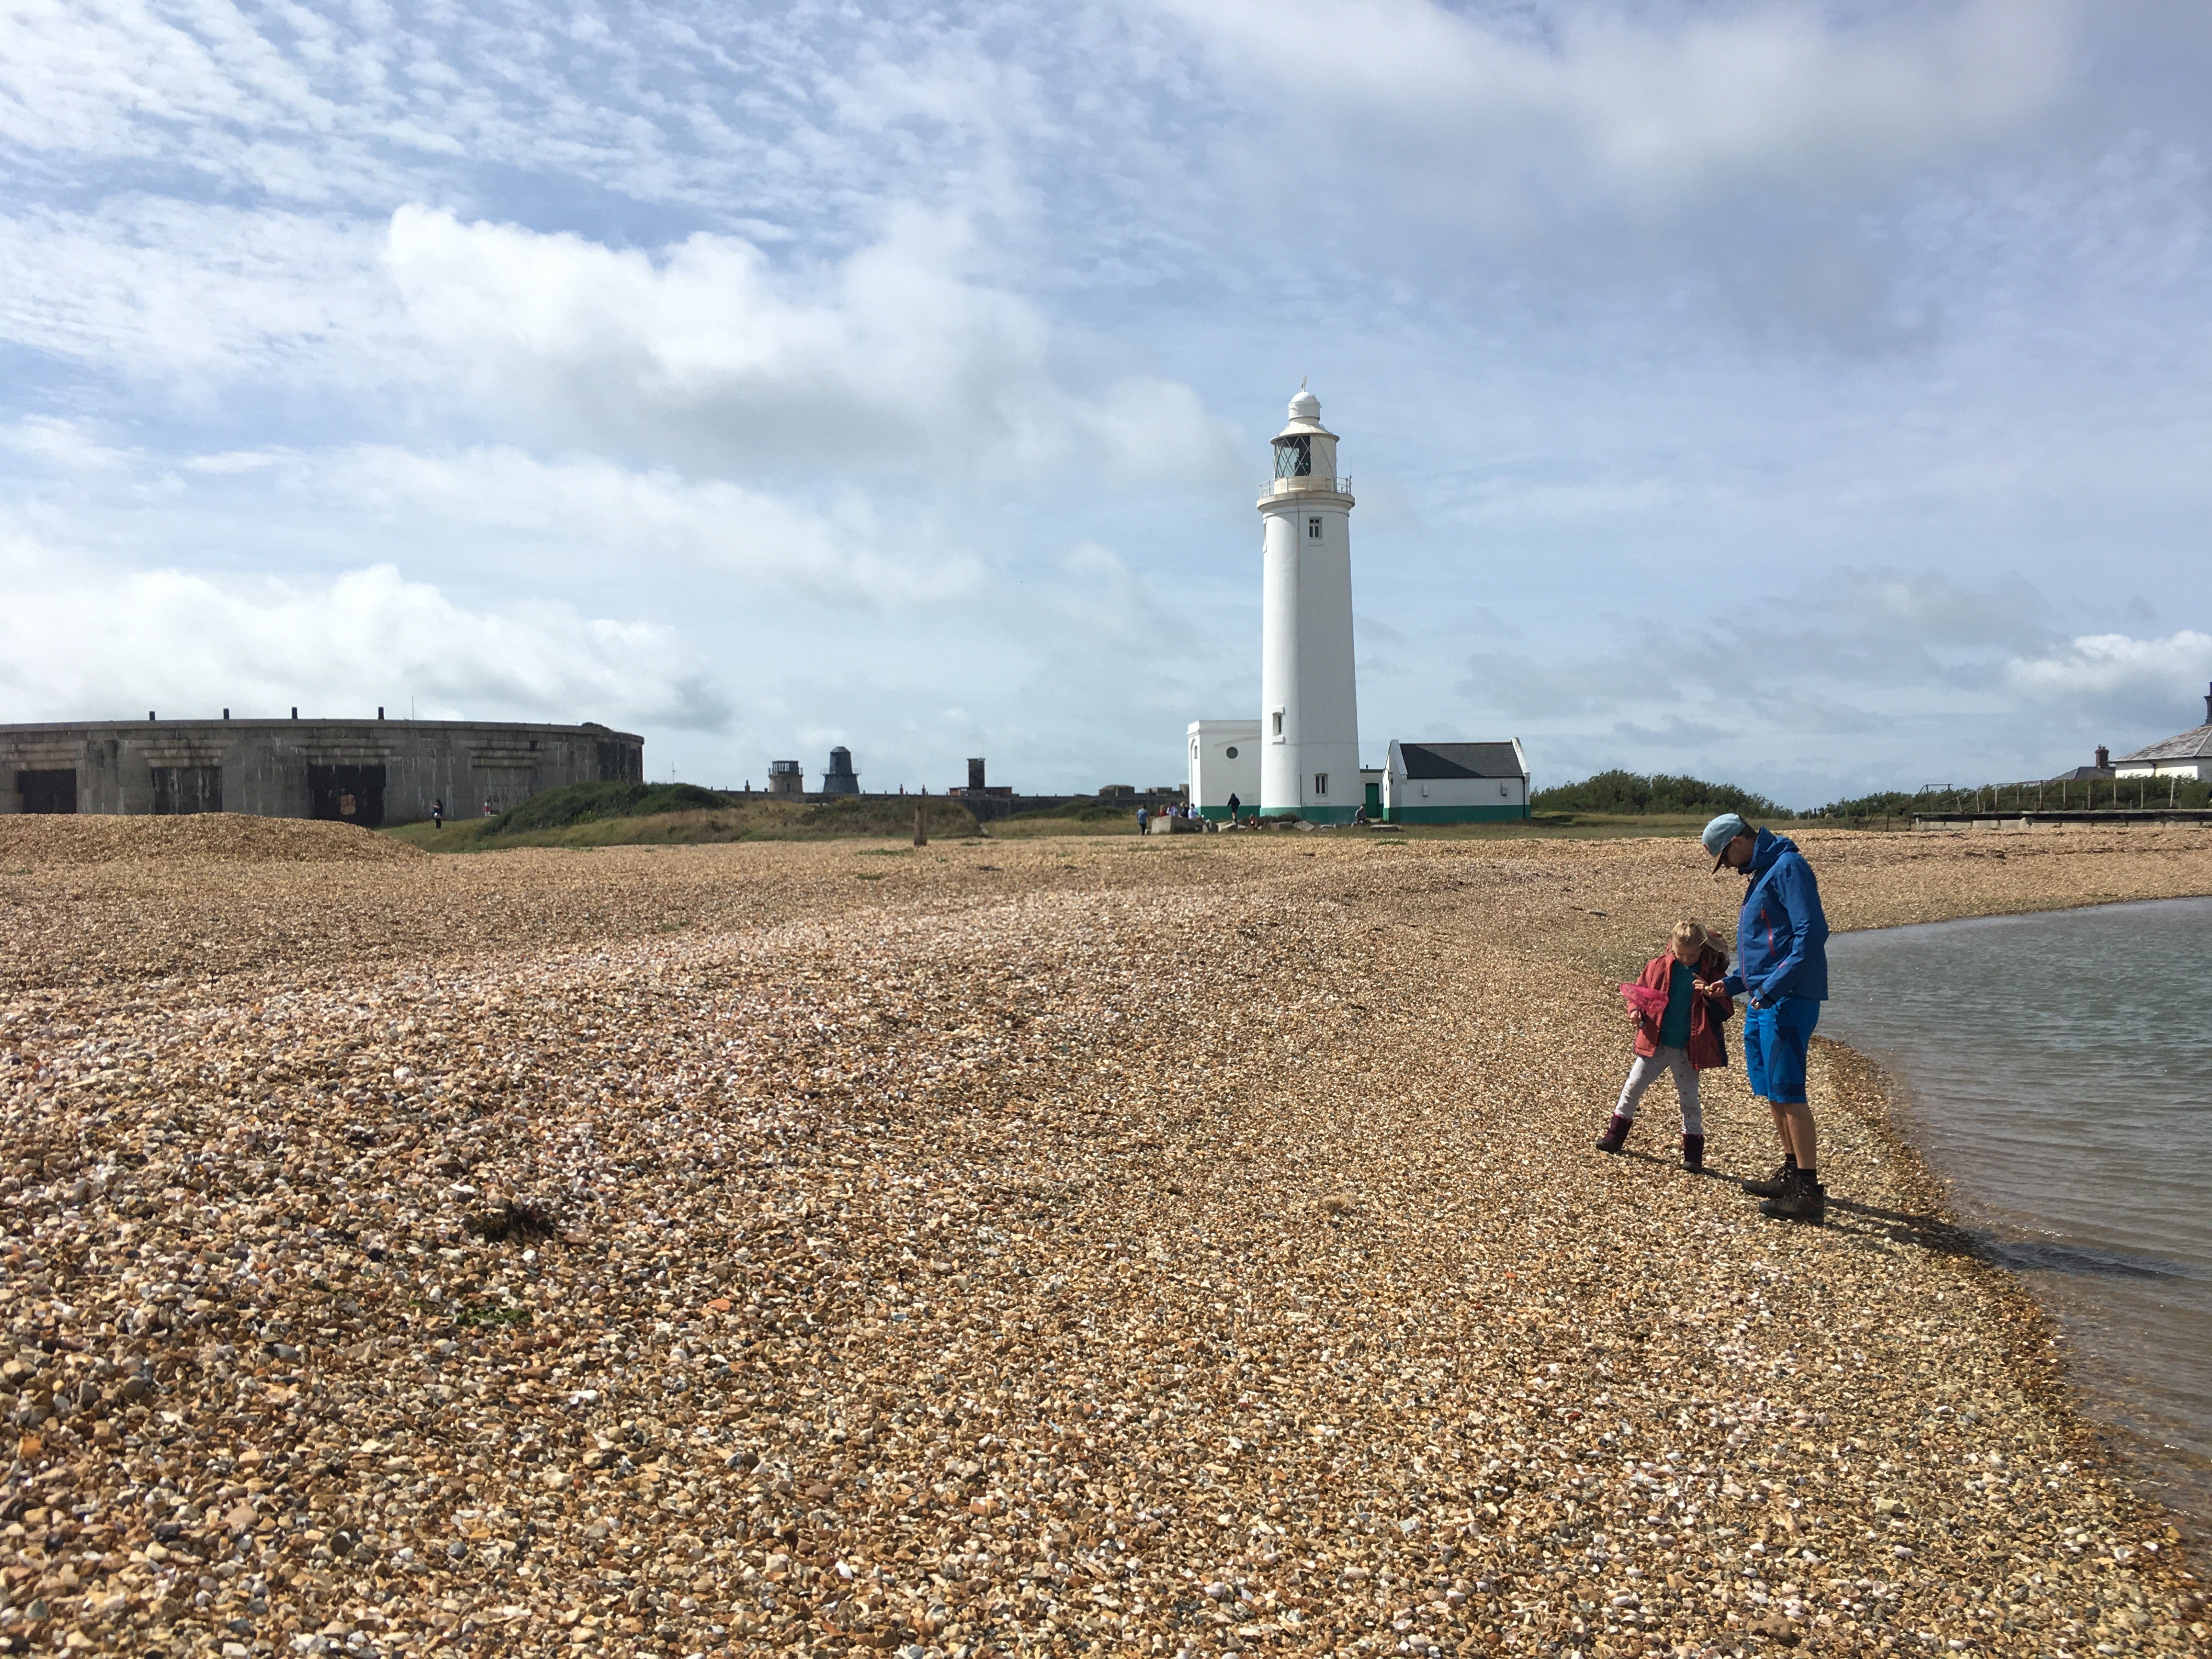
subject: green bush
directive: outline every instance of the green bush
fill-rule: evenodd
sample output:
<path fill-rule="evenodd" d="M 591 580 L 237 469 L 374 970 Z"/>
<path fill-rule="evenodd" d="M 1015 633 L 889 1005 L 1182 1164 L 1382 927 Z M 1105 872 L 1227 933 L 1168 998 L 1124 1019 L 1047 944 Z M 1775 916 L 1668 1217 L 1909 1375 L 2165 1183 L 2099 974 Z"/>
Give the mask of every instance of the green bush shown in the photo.
<path fill-rule="evenodd" d="M 964 805 L 945 796 L 905 796 L 868 799 L 853 797 L 819 803 L 807 807 L 793 822 L 797 831 L 829 835 L 894 836 L 912 835 L 916 806 L 926 806 L 928 833 L 934 836 L 956 837 L 976 834 L 978 822 Z"/>
<path fill-rule="evenodd" d="M 1926 799 L 1905 791 L 1887 791 L 1833 802 L 1804 816 L 1830 819 L 1846 823 L 1909 817 L 1915 810 L 1929 811 Z"/>
<path fill-rule="evenodd" d="M 1790 811 L 1764 797 L 1735 786 L 1711 782 L 1685 775 L 1644 775 L 1611 769 L 1583 781 L 1535 792 L 1531 798 L 1531 811 L 1541 812 L 1582 812 L 1626 816 L 1666 815 L 1686 817 L 1736 811 L 1751 819 L 1788 817 Z"/>
<path fill-rule="evenodd" d="M 1103 822 L 1133 819 L 1137 802 L 1104 802 L 1097 798 L 1082 798 L 1071 800 L 1060 805 L 1032 810 L 1011 815 L 1004 822 L 1019 823 L 1024 820 L 1048 819 L 1087 822 Z"/>
<path fill-rule="evenodd" d="M 731 797 L 698 786 L 681 783 L 589 783 L 568 786 L 543 793 L 495 817 L 482 833 L 488 837 L 562 829 L 581 823 L 727 807 L 733 804 Z"/>

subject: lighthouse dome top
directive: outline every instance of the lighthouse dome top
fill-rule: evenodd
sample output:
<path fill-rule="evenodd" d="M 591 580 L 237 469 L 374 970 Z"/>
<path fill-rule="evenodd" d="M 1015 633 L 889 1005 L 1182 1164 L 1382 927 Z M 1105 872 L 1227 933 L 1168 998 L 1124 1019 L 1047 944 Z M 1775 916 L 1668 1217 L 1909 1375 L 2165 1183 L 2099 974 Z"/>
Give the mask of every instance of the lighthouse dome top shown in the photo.
<path fill-rule="evenodd" d="M 1278 438 L 1298 434 L 1314 434 L 1334 437 L 1320 422 L 1320 402 L 1302 380 L 1301 386 L 1288 405 L 1289 422 Z"/>

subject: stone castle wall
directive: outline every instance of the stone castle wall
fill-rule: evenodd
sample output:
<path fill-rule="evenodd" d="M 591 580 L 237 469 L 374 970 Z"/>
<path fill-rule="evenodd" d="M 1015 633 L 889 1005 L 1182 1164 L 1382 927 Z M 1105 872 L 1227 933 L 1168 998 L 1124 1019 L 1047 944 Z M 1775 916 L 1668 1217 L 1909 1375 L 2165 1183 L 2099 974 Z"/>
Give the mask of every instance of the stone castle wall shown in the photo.
<path fill-rule="evenodd" d="M 442 799 L 448 818 L 479 816 L 488 800 L 501 811 L 547 789 L 579 782 L 642 781 L 642 737 L 597 726 L 403 720 L 223 720 L 0 726 L 0 813 L 69 811 L 112 815 L 222 811 L 261 816 L 338 819 L 372 826 L 427 819 L 434 800 Z"/>

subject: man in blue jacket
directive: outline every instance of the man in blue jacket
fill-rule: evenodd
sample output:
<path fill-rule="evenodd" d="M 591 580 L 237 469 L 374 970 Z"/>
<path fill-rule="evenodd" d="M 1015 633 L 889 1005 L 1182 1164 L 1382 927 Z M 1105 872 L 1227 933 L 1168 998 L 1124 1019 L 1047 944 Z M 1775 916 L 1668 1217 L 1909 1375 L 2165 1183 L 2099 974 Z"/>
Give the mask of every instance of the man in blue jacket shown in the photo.
<path fill-rule="evenodd" d="M 1792 842 L 1763 828 L 1755 831 L 1736 813 L 1723 813 L 1706 825 L 1700 840 L 1716 862 L 1742 872 L 1748 883 L 1736 933 L 1737 963 L 1724 982 L 1728 992 L 1749 998 L 1741 1038 L 1752 1092 L 1768 1102 L 1784 1151 L 1784 1164 L 1772 1180 L 1743 1182 L 1744 1191 L 1763 1198 L 1762 1214 L 1820 1224 L 1825 1218 L 1825 1191 L 1819 1181 L 1815 1126 L 1806 1094 L 1807 1048 L 1828 989 L 1825 946 L 1829 933 L 1813 871 Z"/>

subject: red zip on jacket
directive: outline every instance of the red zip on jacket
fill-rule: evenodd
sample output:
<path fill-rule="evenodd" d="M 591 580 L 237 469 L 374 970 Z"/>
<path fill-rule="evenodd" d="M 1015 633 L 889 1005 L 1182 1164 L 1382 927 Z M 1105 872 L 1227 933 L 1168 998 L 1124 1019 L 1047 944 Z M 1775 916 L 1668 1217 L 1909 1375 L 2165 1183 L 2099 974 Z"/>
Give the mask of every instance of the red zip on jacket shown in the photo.
<path fill-rule="evenodd" d="M 1693 993 L 1691 1000 L 1690 1031 L 1685 1050 L 1693 1070 L 1717 1069 L 1729 1064 L 1720 1026 L 1733 1015 L 1733 999 L 1724 994 L 1711 997 Z M 1669 988 L 1670 970 L 1677 960 L 1670 948 L 1648 962 L 1638 982 L 1664 995 Z M 1707 945 L 1690 970 L 1697 980 L 1717 982 L 1726 975 L 1727 957 Z M 1647 1057 L 1656 1054 L 1660 1019 L 1646 1015 L 1639 1019 L 1634 1046 L 1636 1054 Z"/>

